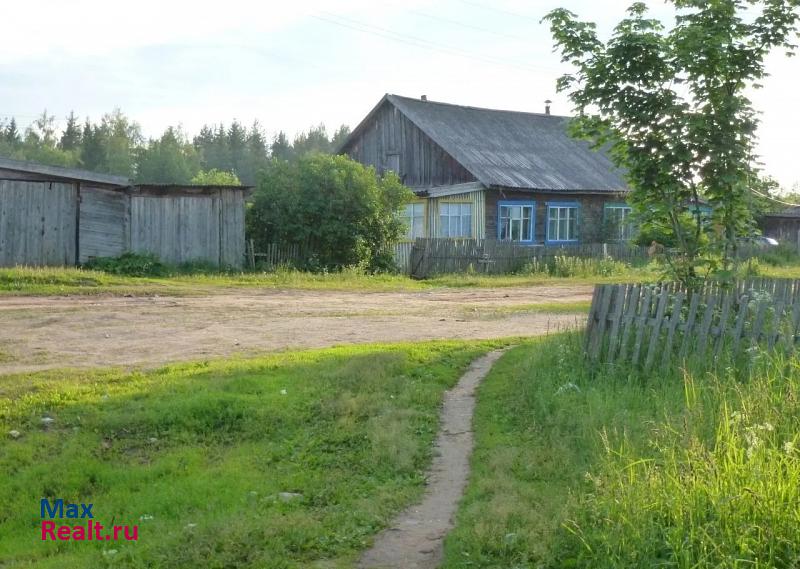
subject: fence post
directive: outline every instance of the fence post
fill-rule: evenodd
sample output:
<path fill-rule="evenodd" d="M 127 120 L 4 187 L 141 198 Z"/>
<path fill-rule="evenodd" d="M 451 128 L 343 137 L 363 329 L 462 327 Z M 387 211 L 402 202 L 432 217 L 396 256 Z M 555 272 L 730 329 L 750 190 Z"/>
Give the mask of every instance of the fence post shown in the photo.
<path fill-rule="evenodd" d="M 248 243 L 249 246 L 248 257 L 250 268 L 254 270 L 255 268 L 255 259 L 254 244 L 254 240 L 250 239 Z"/>
<path fill-rule="evenodd" d="M 607 259 L 608 257 L 608 244 L 604 242 L 602 246 L 603 255 L 603 259 Z"/>

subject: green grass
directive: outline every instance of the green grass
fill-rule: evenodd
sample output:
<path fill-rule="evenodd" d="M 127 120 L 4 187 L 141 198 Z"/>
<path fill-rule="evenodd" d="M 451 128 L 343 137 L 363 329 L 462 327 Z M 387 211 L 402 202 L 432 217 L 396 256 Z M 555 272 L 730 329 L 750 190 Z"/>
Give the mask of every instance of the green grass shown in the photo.
<path fill-rule="evenodd" d="M 443 391 L 454 384 L 469 362 L 500 342 L 435 342 L 422 344 L 379 345 L 284 353 L 256 359 L 176 365 L 149 372 L 101 371 L 64 371 L 0 377 L 0 565 L 19 567 L 350 567 L 355 556 L 397 511 L 421 495 Z M 45 497 L 92 503 L 96 522 L 139 525 L 139 542 L 41 542 L 39 503 Z M 281 492 L 300 493 L 298 498 L 281 500 Z M 42 423 L 43 416 L 54 419 L 49 426 Z M 19 439 L 7 434 L 18 430 Z"/>
<path fill-rule="evenodd" d="M 646 380 L 617 368 L 592 376 L 583 364 L 576 336 L 565 334 L 513 349 L 496 365 L 480 389 L 475 421 L 477 446 L 472 461 L 473 470 L 467 494 L 460 507 L 455 531 L 447 537 L 445 568 L 575 568 L 610 569 L 656 567 L 688 569 L 725 568 L 794 568 L 800 566 L 800 439 L 800 360 L 786 361 L 752 352 L 753 360 L 706 373 L 693 365 L 686 374 L 663 370 Z"/>
<path fill-rule="evenodd" d="M 522 287 L 540 285 L 586 285 L 625 282 L 657 282 L 663 276 L 655 264 L 638 267 L 618 268 L 619 263 L 612 263 L 616 268 L 608 274 L 591 274 L 581 263 L 569 261 L 565 269 L 570 276 L 556 276 L 536 271 L 525 274 L 497 275 L 484 275 L 472 273 L 443 275 L 424 280 L 415 280 L 403 275 L 368 275 L 354 269 L 333 273 L 311 273 L 284 269 L 268 272 L 215 273 L 206 271 L 163 277 L 136 277 L 111 274 L 100 271 L 74 268 L 42 268 L 24 267 L 0 268 L 0 295 L 167 295 L 183 296 L 202 295 L 234 289 L 344 290 L 370 292 L 413 291 L 447 287 L 462 288 Z M 758 268 L 760 276 L 783 278 L 800 278 L 800 266 L 794 265 L 773 266 L 761 263 Z"/>

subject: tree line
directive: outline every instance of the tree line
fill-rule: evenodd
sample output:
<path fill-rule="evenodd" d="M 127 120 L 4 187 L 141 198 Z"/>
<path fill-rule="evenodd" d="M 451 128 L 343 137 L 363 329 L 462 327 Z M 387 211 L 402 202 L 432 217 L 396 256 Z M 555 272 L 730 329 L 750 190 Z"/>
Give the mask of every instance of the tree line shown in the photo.
<path fill-rule="evenodd" d="M 292 162 L 309 153 L 331 153 L 349 135 L 349 127 L 342 125 L 330 137 L 323 123 L 298 134 L 292 140 L 282 131 L 269 139 L 257 120 L 248 127 L 235 120 L 228 124 L 204 125 L 198 134 L 191 137 L 180 127 L 167 127 L 159 138 L 145 138 L 138 123 L 117 109 L 95 122 L 87 118 L 82 123 L 73 111 L 67 118 L 65 126 L 60 131 L 56 125 L 56 117 L 44 111 L 23 131 L 15 118 L 0 119 L 0 156 L 54 165 L 79 168 L 125 176 L 141 183 L 202 183 L 221 179 L 227 181 L 239 180 L 242 184 L 255 185 L 259 171 L 265 169 L 272 158 Z"/>

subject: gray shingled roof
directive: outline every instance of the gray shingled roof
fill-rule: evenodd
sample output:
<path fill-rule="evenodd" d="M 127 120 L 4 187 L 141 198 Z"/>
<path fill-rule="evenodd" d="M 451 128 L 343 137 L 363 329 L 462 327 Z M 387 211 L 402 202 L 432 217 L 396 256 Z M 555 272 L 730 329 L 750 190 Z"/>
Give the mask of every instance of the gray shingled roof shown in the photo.
<path fill-rule="evenodd" d="M 774 212 L 765 214 L 765 217 L 777 217 L 796 218 L 800 218 L 800 207 L 796 206 L 792 206 L 778 212 Z"/>
<path fill-rule="evenodd" d="M 587 142 L 574 139 L 566 133 L 569 117 L 468 107 L 391 95 L 385 97 L 416 125 L 486 186 L 524 189 L 622 192 L 628 189 L 621 173 L 604 153 L 592 150 Z"/>

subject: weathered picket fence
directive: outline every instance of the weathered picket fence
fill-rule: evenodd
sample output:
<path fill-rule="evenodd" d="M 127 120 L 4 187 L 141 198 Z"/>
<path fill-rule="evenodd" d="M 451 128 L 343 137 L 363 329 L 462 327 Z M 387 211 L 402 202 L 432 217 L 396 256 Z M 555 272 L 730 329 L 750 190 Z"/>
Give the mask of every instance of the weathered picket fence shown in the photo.
<path fill-rule="evenodd" d="M 712 283 L 699 291 L 688 291 L 673 283 L 649 285 L 599 285 L 595 288 L 586 331 L 586 353 L 593 362 L 623 362 L 649 370 L 655 365 L 668 365 L 676 358 L 681 361 L 688 357 L 715 359 L 727 348 L 735 354 L 760 344 L 771 350 L 778 347 L 792 352 L 797 344 L 800 321 L 800 280 L 774 279 L 747 279 L 728 289 Z"/>
<path fill-rule="evenodd" d="M 610 257 L 616 260 L 631 262 L 647 259 L 647 248 L 624 243 L 598 243 L 551 245 L 531 245 L 493 239 L 463 239 L 434 238 L 430 239 L 417 239 L 414 243 L 410 257 L 410 275 L 416 278 L 424 278 L 436 274 L 460 273 L 472 270 L 479 273 L 500 274 L 513 272 L 518 270 L 527 263 L 535 261 L 548 262 L 557 256 L 565 256 L 581 258 L 603 258 Z"/>

